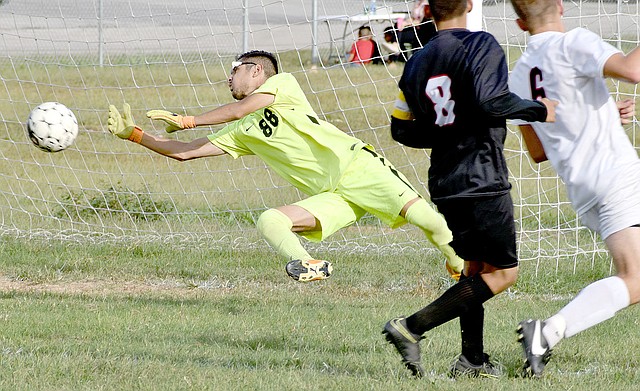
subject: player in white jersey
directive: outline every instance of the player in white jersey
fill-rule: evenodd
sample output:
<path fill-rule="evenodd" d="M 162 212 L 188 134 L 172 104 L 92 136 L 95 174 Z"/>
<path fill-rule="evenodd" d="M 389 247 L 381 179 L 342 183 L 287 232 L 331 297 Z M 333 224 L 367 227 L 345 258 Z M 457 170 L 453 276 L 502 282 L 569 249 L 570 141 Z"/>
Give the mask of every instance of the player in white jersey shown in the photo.
<path fill-rule="evenodd" d="M 526 375 L 540 376 L 550 356 L 551 349 L 562 340 L 613 317 L 616 312 L 640 301 L 640 159 L 621 125 L 620 114 L 603 78 L 608 77 L 636 84 L 640 82 L 640 51 L 637 47 L 626 56 L 593 33 L 581 28 L 566 32 L 562 21 L 563 5 L 561 0 L 511 0 L 519 18 L 516 23 L 531 34 L 526 51 L 518 61 L 511 75 L 510 90 L 524 98 L 535 99 L 543 97 L 558 101 L 555 123 L 533 123 L 521 126 L 525 140 L 536 141 L 536 135 L 543 149 L 530 148 L 535 161 L 543 160 L 545 154 L 567 186 L 568 194 L 573 206 L 585 225 L 600 234 L 611 254 L 617 275 L 599 280 L 587 286 L 570 302 L 556 314 L 544 321 L 530 319 L 520 323 L 517 331 L 524 350 L 526 361 L 524 369 Z M 627 115 L 634 104 L 627 101 L 620 112 Z"/>
<path fill-rule="evenodd" d="M 257 222 L 258 230 L 272 247 L 287 260 L 286 270 L 289 276 L 298 281 L 320 280 L 331 276 L 332 264 L 324 260 L 316 260 L 305 250 L 296 234 L 313 241 L 320 241 L 341 229 L 354 223 L 367 212 L 379 218 L 391 227 L 396 228 L 408 222 L 420 228 L 428 238 L 447 258 L 447 268 L 454 278 L 461 272 L 464 263 L 449 244 L 453 238 L 443 216 L 434 210 L 414 189 L 404 176 L 387 160 L 375 152 L 371 146 L 318 118 L 293 75 L 286 73 L 278 73 L 277 61 L 273 54 L 262 51 L 250 51 L 239 56 L 232 64 L 232 70 L 228 82 L 232 95 L 237 101 L 196 116 L 183 116 L 163 110 L 152 110 L 147 113 L 148 117 L 166 122 L 168 132 L 204 125 L 228 123 L 223 129 L 211 135 L 188 142 L 166 139 L 141 131 L 131 117 L 130 108 L 126 103 L 122 115 L 114 106 L 110 106 L 109 130 L 120 138 L 127 139 L 165 156 L 181 161 L 211 156 L 230 155 L 235 158 L 247 155 L 256 155 L 284 179 L 310 197 L 292 204 L 269 209 L 262 213 Z"/>

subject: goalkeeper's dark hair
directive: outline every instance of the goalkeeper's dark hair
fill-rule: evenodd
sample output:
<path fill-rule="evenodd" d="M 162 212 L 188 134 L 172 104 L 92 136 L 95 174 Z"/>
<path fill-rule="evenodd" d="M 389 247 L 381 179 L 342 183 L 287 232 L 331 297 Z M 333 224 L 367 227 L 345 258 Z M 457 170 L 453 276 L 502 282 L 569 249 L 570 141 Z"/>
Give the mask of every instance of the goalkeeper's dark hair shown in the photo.
<path fill-rule="evenodd" d="M 276 57 L 272 53 L 260 50 L 254 50 L 242 54 L 237 57 L 237 61 L 246 60 L 250 60 L 257 63 L 261 64 L 267 77 L 270 77 L 278 73 L 278 63 Z"/>

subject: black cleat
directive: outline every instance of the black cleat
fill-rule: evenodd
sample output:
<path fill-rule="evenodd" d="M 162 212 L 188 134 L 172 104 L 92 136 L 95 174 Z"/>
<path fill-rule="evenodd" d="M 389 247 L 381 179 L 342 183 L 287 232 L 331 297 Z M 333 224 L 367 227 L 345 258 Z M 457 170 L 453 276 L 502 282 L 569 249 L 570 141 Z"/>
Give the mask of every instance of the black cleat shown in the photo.
<path fill-rule="evenodd" d="M 386 323 L 382 332 L 385 336 L 386 340 L 394 346 L 401 356 L 403 362 L 407 368 L 411 371 L 412 375 L 418 378 L 423 376 L 425 372 L 421 364 L 421 356 L 419 342 L 422 337 L 412 333 L 406 327 L 406 318 L 400 317 L 393 319 Z"/>
<path fill-rule="evenodd" d="M 496 365 L 489 360 L 489 356 L 487 354 L 483 354 L 483 363 L 479 365 L 472 364 L 462 353 L 454 362 L 450 370 L 449 375 L 452 378 L 464 377 L 477 378 L 492 378 L 496 379 L 502 375 L 502 370 Z"/>
<path fill-rule="evenodd" d="M 523 367 L 523 377 L 540 377 L 551 356 L 551 350 L 542 332 L 544 325 L 544 321 L 530 319 L 525 321 L 520 322 L 516 331 L 518 335 L 518 340 L 521 344 L 525 355 L 525 363 Z"/>

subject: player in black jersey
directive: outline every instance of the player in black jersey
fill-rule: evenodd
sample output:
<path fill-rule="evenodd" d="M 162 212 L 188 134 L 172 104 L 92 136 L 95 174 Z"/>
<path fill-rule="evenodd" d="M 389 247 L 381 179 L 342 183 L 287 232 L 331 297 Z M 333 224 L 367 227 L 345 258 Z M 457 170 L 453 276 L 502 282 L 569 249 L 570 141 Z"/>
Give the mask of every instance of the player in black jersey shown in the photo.
<path fill-rule="evenodd" d="M 489 360 L 483 346 L 484 302 L 513 285 L 517 279 L 518 269 L 514 217 L 507 166 L 503 152 L 506 135 L 506 119 L 522 119 L 528 121 L 555 121 L 555 103 L 545 98 L 539 102 L 521 99 L 508 91 L 508 68 L 503 50 L 493 36 L 485 32 L 471 32 L 466 29 L 466 16 L 472 7 L 472 0 L 430 0 L 429 11 L 438 27 L 438 33 L 407 62 L 399 84 L 400 92 L 391 121 L 392 136 L 397 141 L 412 148 L 432 148 L 428 182 L 431 198 L 445 218 L 454 236 L 452 246 L 466 262 L 460 281 L 427 306 L 410 316 L 392 319 L 384 327 L 387 340 L 395 346 L 407 367 L 416 377 L 425 373 L 420 361 L 419 341 L 424 333 L 455 318 L 460 318 L 462 352 L 453 364 L 450 376 L 497 376 L 500 372 Z"/>

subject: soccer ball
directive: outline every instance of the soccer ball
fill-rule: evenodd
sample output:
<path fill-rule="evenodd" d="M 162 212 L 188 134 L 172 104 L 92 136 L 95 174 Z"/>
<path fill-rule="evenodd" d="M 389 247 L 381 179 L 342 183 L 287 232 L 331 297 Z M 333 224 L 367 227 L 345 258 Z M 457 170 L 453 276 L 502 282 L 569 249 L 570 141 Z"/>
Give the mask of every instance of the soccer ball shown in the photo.
<path fill-rule="evenodd" d="M 42 150 L 49 152 L 57 152 L 65 149 L 73 143 L 78 133 L 78 124 L 75 116 L 72 111 L 62 104 L 57 102 L 48 102 L 40 104 L 30 114 L 27 121 L 27 132 L 28 136 L 34 145 Z"/>

